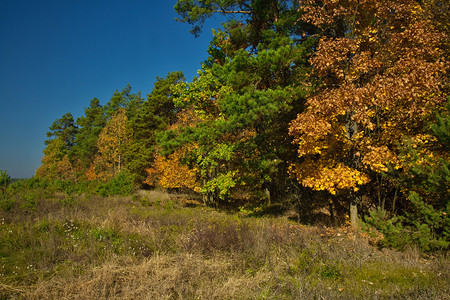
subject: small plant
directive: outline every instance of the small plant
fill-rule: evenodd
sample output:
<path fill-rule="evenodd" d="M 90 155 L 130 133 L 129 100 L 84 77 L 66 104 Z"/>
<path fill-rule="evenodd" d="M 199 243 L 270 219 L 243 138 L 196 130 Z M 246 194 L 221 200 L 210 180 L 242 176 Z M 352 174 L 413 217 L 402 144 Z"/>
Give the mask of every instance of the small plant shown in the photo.
<path fill-rule="evenodd" d="M 334 280 L 340 277 L 341 275 L 338 265 L 337 266 L 336 262 L 331 263 L 333 264 L 325 264 L 319 275 L 323 278 L 333 279 Z"/>
<path fill-rule="evenodd" d="M 123 239 L 120 234 L 115 230 L 110 228 L 106 228 L 96 227 L 98 228 L 94 228 L 91 232 L 92 236 L 96 242 L 99 242 L 104 243 L 104 249 L 106 249 L 106 246 L 110 246 L 113 252 L 118 253 L 122 251 Z"/>
<path fill-rule="evenodd" d="M 132 201 L 135 202 L 139 202 L 142 206 L 147 207 L 151 206 L 151 203 L 148 198 L 136 195 L 133 195 L 132 197 Z"/>
<path fill-rule="evenodd" d="M 35 193 L 32 191 L 28 191 L 21 196 L 21 202 L 20 207 L 25 210 L 27 211 L 31 211 L 36 210 L 37 201 L 37 197 Z"/>
<path fill-rule="evenodd" d="M 0 210 L 7 211 L 8 211 L 12 209 L 16 202 L 17 201 L 13 198 L 7 195 L 0 195 Z"/>
<path fill-rule="evenodd" d="M 239 209 L 243 216 L 261 216 L 263 213 L 267 205 L 265 204 L 267 203 L 261 203 L 263 204 L 258 204 L 250 207 L 240 206 Z"/>
<path fill-rule="evenodd" d="M 165 202 L 165 210 L 169 212 L 170 212 L 175 208 L 174 204 L 170 199 L 169 201 Z"/>
<path fill-rule="evenodd" d="M 299 255 L 296 260 L 294 264 L 292 264 L 289 268 L 289 272 L 292 274 L 302 273 L 309 274 L 314 267 L 317 262 L 317 253 L 311 253 L 307 250 L 303 250 Z"/>
<path fill-rule="evenodd" d="M 61 205 L 71 206 L 75 205 L 76 202 L 75 197 L 73 194 L 66 193 L 66 195 L 62 198 L 59 199 L 59 203 L 63 204 Z"/>
<path fill-rule="evenodd" d="M 11 182 L 11 179 L 7 172 L 7 171 L 0 170 L 0 193 L 4 194 L 6 193 L 6 189 Z"/>

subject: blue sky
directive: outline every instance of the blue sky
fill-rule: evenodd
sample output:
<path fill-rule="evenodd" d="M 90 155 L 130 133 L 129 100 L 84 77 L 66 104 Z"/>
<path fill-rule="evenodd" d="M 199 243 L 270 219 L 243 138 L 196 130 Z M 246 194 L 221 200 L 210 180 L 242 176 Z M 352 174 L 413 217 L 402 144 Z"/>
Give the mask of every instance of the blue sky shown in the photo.
<path fill-rule="evenodd" d="M 189 31 L 191 26 L 175 21 L 176 14 L 173 8 L 177 0 L 124 0 L 0 0 L 0 170 L 7 170 L 11 177 L 18 178 L 32 177 L 40 163 L 47 131 L 52 122 L 67 112 L 71 112 L 75 118 L 81 116 L 92 98 L 97 97 L 103 105 L 109 100 L 116 89 L 120 90 L 130 82 L 134 92 L 141 91 L 144 96 L 151 92 L 156 76 L 165 77 L 169 72 L 182 70 L 189 81 L 195 76 L 201 62 L 207 58 L 207 49 L 212 36 L 211 27 L 218 28 L 219 20 L 213 19 L 207 23 L 200 38 L 195 38 Z"/>

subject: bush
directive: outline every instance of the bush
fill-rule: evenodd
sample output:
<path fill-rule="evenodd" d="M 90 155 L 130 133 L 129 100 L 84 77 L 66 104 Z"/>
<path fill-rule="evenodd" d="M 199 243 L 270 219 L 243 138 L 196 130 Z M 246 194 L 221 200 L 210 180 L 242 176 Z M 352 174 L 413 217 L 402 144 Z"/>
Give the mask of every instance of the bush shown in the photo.
<path fill-rule="evenodd" d="M 411 192 L 409 198 L 411 207 L 411 211 L 407 212 L 402 216 L 388 218 L 385 211 L 379 210 L 371 212 L 369 217 L 365 219 L 367 223 L 373 226 L 383 233 L 384 237 L 380 242 L 382 245 L 389 246 L 402 250 L 408 245 L 415 244 L 423 251 L 429 251 L 448 250 L 450 243 L 450 220 L 449 216 L 450 210 L 450 205 L 448 204 L 445 210 L 437 210 L 430 205 L 426 204 L 422 198 L 416 192 Z"/>
<path fill-rule="evenodd" d="M 0 191 L 3 195 L 5 192 L 7 187 L 10 183 L 11 181 L 10 177 L 7 172 L 7 171 L 0 170 Z"/>
<path fill-rule="evenodd" d="M 101 196 L 122 195 L 130 195 L 134 190 L 134 177 L 127 172 L 124 171 L 117 174 L 117 176 L 111 179 L 105 183 L 98 186 L 97 191 Z"/>
<path fill-rule="evenodd" d="M 14 198 L 10 197 L 7 195 L 0 195 L 0 210 L 7 211 L 11 210 L 15 204 L 16 202 L 16 200 Z"/>
<path fill-rule="evenodd" d="M 36 209 L 37 202 L 38 202 L 36 194 L 32 191 L 30 191 L 22 193 L 21 198 L 20 205 L 21 209 L 25 210 L 26 211 L 32 211 Z"/>

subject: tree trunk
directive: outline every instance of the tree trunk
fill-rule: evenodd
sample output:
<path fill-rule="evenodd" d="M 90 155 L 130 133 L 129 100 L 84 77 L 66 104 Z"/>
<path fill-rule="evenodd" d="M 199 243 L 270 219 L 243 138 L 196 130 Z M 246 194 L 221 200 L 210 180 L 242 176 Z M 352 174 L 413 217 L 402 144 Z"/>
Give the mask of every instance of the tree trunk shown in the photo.
<path fill-rule="evenodd" d="M 353 112 L 348 112 L 346 116 L 347 120 L 345 125 L 346 133 L 347 138 L 352 141 L 359 131 L 358 125 L 352 118 Z M 357 195 L 351 192 L 350 207 L 350 217 L 351 225 L 355 230 L 358 226 L 358 222 Z M 359 169 L 360 163 L 360 159 L 359 155 L 356 155 L 355 150 L 352 148 L 349 153 L 348 162 L 351 167 L 355 169 Z"/>
<path fill-rule="evenodd" d="M 334 211 L 334 207 L 333 202 L 331 199 L 329 202 L 330 221 L 330 224 L 336 225 L 336 221 Z"/>
<path fill-rule="evenodd" d="M 350 217 L 351 225 L 354 229 L 358 228 L 358 212 L 357 205 L 356 201 L 352 199 L 351 203 L 350 204 Z"/>
<path fill-rule="evenodd" d="M 266 187 L 264 190 L 264 192 L 266 197 L 266 201 L 269 206 L 271 203 L 271 194 L 270 190 Z"/>

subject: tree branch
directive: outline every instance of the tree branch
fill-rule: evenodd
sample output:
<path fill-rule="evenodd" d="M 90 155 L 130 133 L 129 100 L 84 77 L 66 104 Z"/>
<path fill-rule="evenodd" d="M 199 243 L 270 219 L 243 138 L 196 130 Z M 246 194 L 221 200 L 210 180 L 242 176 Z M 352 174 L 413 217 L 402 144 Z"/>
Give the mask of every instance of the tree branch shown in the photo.
<path fill-rule="evenodd" d="M 249 11 L 228 11 L 221 9 L 223 10 L 218 10 L 212 11 L 212 13 L 216 13 L 233 14 L 250 14 L 253 12 Z"/>

